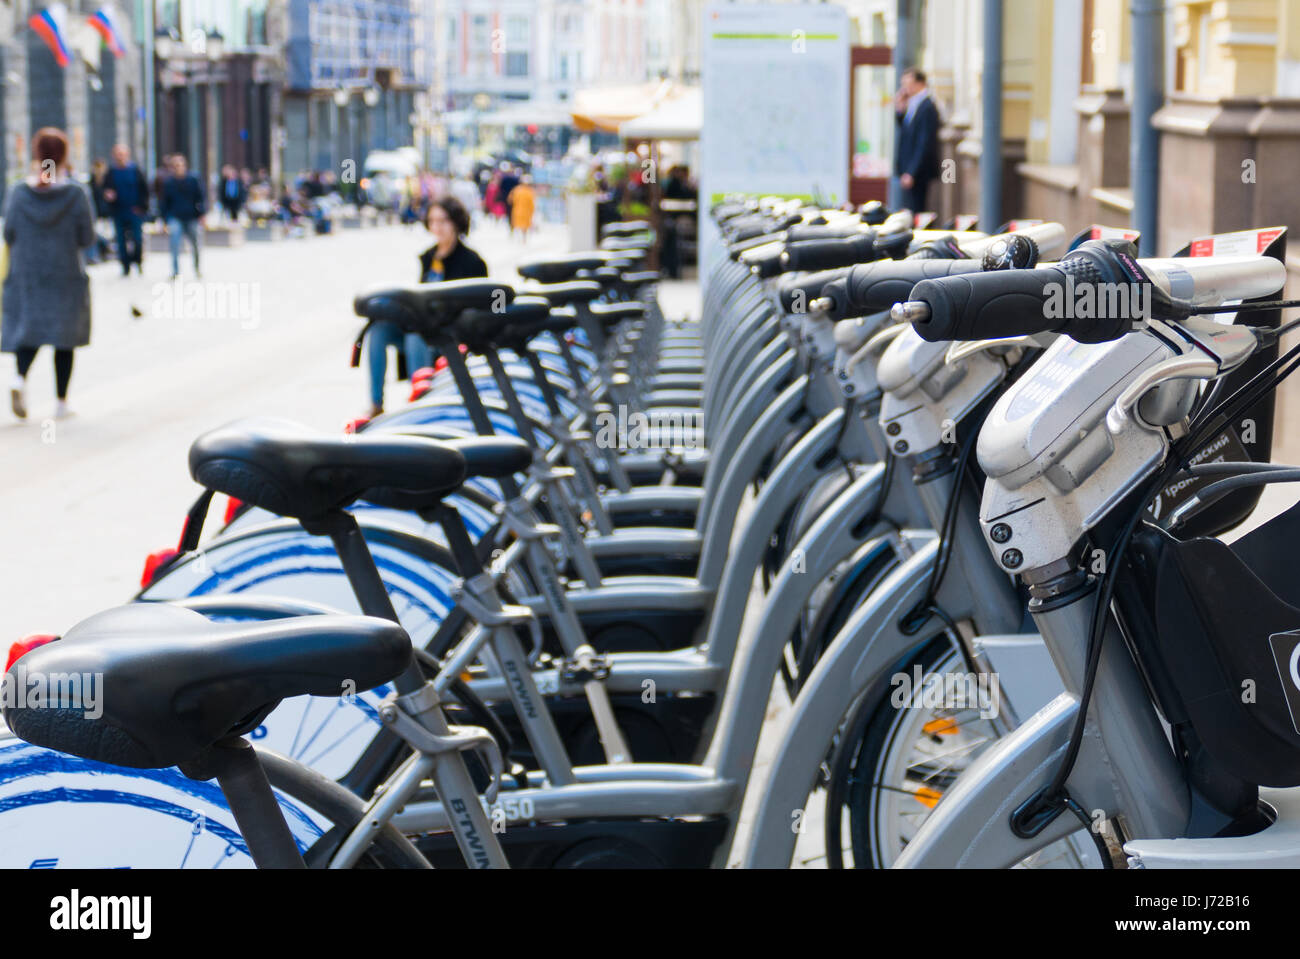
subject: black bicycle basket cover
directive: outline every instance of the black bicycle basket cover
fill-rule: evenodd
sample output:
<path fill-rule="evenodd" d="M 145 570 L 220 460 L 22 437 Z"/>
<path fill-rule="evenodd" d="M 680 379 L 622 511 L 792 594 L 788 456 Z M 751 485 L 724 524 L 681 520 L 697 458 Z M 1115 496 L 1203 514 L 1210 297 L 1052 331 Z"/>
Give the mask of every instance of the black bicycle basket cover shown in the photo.
<path fill-rule="evenodd" d="M 1182 701 L 1186 717 L 1211 756 L 1230 773 L 1247 782 L 1265 786 L 1286 787 L 1300 785 L 1300 601 L 1300 579 L 1290 555 L 1300 540 L 1300 503 L 1230 546 L 1216 539 L 1199 537 L 1181 542 L 1162 534 L 1154 571 L 1155 653 L 1161 667 Z"/>

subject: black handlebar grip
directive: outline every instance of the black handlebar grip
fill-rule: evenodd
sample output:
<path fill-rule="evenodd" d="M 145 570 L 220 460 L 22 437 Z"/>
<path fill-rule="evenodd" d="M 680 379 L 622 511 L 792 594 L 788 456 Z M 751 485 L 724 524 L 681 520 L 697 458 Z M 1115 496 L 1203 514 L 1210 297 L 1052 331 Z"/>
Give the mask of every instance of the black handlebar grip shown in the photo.
<path fill-rule="evenodd" d="M 908 260 L 863 264 L 853 268 L 845 283 L 824 290 L 822 295 L 833 300 L 835 305 L 830 314 L 835 319 L 863 317 L 889 309 L 896 303 L 908 300 L 916 284 L 924 280 L 980 271 L 980 262 L 973 260 Z"/>
<path fill-rule="evenodd" d="M 833 269 L 789 277 L 782 280 L 778 293 L 780 303 L 785 312 L 795 314 L 809 313 L 813 301 L 824 295 L 827 287 L 844 281 L 855 267 L 841 267 Z"/>
<path fill-rule="evenodd" d="M 739 261 L 750 269 L 756 275 L 762 278 L 768 278 L 779 275 L 783 271 L 782 258 L 785 247 L 778 242 L 770 242 L 761 246 L 744 251 L 739 257 Z"/>
<path fill-rule="evenodd" d="M 949 234 L 927 242 L 919 246 L 908 255 L 908 259 L 966 259 L 967 255 L 961 248 L 957 240 L 953 235 Z"/>
<path fill-rule="evenodd" d="M 739 261 L 744 253 L 760 246 L 781 241 L 783 235 L 779 232 L 773 233 L 764 233 L 749 238 L 728 243 L 728 255 L 732 261 Z"/>
<path fill-rule="evenodd" d="M 782 272 L 821 270 L 869 262 L 877 258 L 874 232 L 869 232 L 842 239 L 811 240 L 800 243 L 788 244 L 781 260 Z"/>
<path fill-rule="evenodd" d="M 767 217 L 760 217 L 756 216 L 751 219 L 747 218 L 738 221 L 727 230 L 727 239 L 733 242 L 739 242 L 772 233 L 776 233 L 784 229 L 784 225 Z"/>
<path fill-rule="evenodd" d="M 926 304 L 930 310 L 928 318 L 912 321 L 915 331 L 926 341 L 978 340 L 1055 331 L 1063 321 L 1047 317 L 1045 307 L 1053 283 L 1064 287 L 1066 273 L 1058 267 L 1041 269 L 965 274 L 921 281 L 912 290 L 908 299 Z"/>
<path fill-rule="evenodd" d="M 877 234 L 875 246 L 876 258 L 881 259 L 901 259 L 907 256 L 914 236 L 912 229 L 898 232 Z"/>
<path fill-rule="evenodd" d="M 918 334 L 928 341 L 979 340 L 1060 331 L 1081 342 L 1101 342 L 1117 338 L 1133 328 L 1133 317 L 1074 316 L 1069 291 L 1085 284 L 1103 283 L 1102 271 L 1087 258 L 1074 258 L 1046 268 L 975 273 L 922 281 L 912 289 L 909 299 L 927 304 L 930 316 L 912 323 Z M 1067 277 L 1073 276 L 1073 285 L 1067 285 Z"/>
<path fill-rule="evenodd" d="M 819 225 L 800 224 L 790 227 L 786 232 L 786 239 L 790 242 L 802 242 L 811 240 L 836 239 L 851 237 L 862 233 L 862 224 L 858 222 L 852 222 L 842 225 L 831 225 L 827 224 Z"/>

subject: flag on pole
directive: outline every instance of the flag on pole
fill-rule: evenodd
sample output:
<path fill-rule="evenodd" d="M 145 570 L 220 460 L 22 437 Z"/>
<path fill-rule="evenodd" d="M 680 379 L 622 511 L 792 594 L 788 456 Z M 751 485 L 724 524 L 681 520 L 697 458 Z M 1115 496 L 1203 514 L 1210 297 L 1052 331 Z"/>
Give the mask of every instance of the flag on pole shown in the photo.
<path fill-rule="evenodd" d="M 114 16 L 108 8 L 102 6 L 93 14 L 87 18 L 89 25 L 99 33 L 108 47 L 115 57 L 123 57 L 125 52 Z"/>
<path fill-rule="evenodd" d="M 53 3 L 29 18 L 28 25 L 42 38 L 53 54 L 59 67 L 67 67 L 70 61 L 70 57 L 66 39 L 67 35 L 67 8 L 61 3 Z"/>

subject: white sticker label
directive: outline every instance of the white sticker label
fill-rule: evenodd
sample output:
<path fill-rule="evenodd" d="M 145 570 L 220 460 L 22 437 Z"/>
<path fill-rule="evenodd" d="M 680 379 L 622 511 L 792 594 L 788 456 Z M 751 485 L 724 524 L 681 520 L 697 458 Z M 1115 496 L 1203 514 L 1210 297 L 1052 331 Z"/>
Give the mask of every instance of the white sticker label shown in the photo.
<path fill-rule="evenodd" d="M 1140 237 L 1140 232 L 1131 229 L 1112 227 L 1101 225 L 1092 225 L 1089 238 L 1093 240 L 1104 239 L 1121 239 L 1131 241 L 1137 241 Z"/>
<path fill-rule="evenodd" d="M 1286 227 L 1273 227 L 1215 235 L 1195 239 L 1190 243 L 1189 256 L 1196 257 L 1260 254 L 1285 231 Z"/>

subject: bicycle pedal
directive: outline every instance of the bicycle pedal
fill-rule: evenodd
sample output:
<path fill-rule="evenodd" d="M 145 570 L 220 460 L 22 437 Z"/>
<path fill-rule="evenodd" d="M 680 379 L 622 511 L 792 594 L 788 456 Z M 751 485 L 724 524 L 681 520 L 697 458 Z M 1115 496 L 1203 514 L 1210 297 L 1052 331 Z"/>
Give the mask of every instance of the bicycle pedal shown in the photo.
<path fill-rule="evenodd" d="M 575 656 L 564 660 L 559 670 L 562 680 L 578 683 L 584 683 L 592 681 L 604 681 L 609 676 L 610 668 L 608 656 L 591 652 L 580 650 Z"/>

